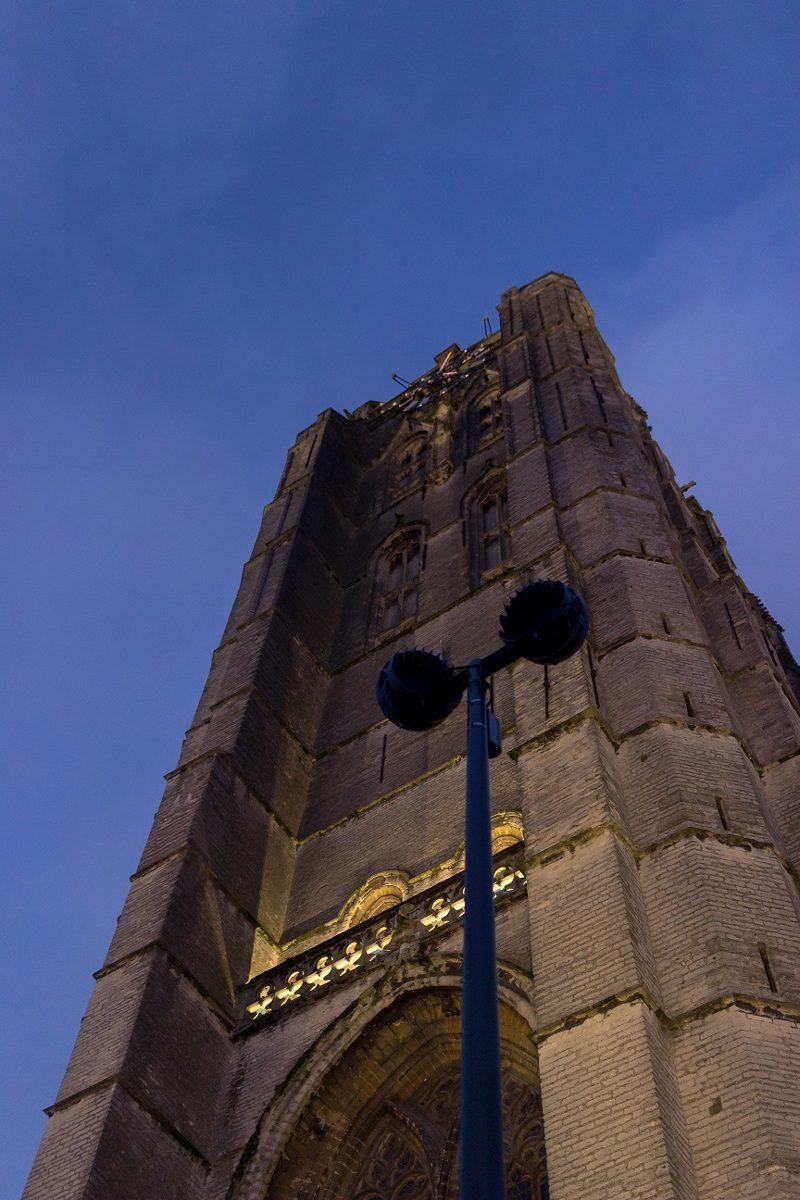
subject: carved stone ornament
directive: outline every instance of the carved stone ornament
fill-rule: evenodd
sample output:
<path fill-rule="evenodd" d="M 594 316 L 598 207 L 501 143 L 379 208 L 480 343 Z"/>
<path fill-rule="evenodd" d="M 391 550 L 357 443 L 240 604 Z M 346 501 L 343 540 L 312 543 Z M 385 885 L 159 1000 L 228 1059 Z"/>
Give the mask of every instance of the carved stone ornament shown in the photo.
<path fill-rule="evenodd" d="M 407 957 L 419 943 L 435 939 L 450 931 L 462 920 L 465 907 L 463 873 L 402 903 L 302 954 L 297 955 L 253 979 L 247 986 L 242 1030 L 260 1026 L 300 1001 L 308 1001 L 384 961 Z M 526 882 L 522 864 L 522 847 L 518 844 L 496 855 L 493 886 L 496 904 L 503 903 L 526 893 Z"/>
<path fill-rule="evenodd" d="M 453 474 L 454 466 L 451 460 L 445 460 L 429 471 L 428 478 L 433 485 L 442 485 Z"/>

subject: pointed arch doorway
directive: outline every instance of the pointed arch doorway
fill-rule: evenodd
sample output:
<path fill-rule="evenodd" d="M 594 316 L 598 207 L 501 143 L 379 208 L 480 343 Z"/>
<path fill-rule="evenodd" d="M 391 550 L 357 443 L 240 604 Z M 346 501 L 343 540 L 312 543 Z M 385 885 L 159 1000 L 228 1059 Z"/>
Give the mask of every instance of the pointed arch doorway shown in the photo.
<path fill-rule="evenodd" d="M 328 1073 L 299 1117 L 267 1189 L 268 1200 L 457 1200 L 460 998 L 455 990 L 433 989 L 402 996 L 370 1023 Z M 537 1054 L 529 1026 L 517 1012 L 501 1003 L 500 1020 L 507 1200 L 549 1200 Z"/>

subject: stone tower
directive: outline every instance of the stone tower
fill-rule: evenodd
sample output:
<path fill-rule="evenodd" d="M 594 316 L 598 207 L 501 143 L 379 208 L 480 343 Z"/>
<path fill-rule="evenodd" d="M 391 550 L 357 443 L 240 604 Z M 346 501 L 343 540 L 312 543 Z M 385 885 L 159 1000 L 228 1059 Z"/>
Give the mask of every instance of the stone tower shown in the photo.
<path fill-rule="evenodd" d="M 490 651 L 506 595 L 534 575 L 563 578 L 588 600 L 591 636 L 579 656 L 547 672 L 521 660 L 494 681 L 505 752 L 491 765 L 508 1195 L 512 1200 L 783 1200 L 800 1197 L 800 959 L 797 668 L 774 621 L 738 577 L 712 516 L 679 488 L 641 410 L 621 386 L 587 303 L 572 279 L 552 273 L 502 296 L 500 329 L 465 351 L 453 344 L 436 356 L 436 367 L 390 402 L 323 414 L 298 437 L 263 522 L 203 694 L 134 879 L 24 1195 L 29 1200 L 445 1200 L 456 1196 L 464 709 L 431 734 L 405 734 L 382 720 L 372 692 L 380 666 L 400 647 L 442 648 L 455 663 Z"/>

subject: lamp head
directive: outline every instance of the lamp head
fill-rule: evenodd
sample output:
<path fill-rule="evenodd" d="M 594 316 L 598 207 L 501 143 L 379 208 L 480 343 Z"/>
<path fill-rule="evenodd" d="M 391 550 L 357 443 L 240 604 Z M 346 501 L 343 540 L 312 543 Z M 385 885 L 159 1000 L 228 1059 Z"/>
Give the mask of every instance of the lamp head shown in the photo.
<path fill-rule="evenodd" d="M 521 657 L 542 665 L 551 665 L 562 661 L 574 654 L 584 642 L 588 631 L 589 619 L 587 607 L 582 598 L 565 584 L 555 580 L 536 580 L 514 593 L 506 603 L 506 609 L 500 620 L 500 637 L 508 645 L 517 645 Z"/>
<path fill-rule="evenodd" d="M 465 681 L 462 673 L 458 673 L 439 655 L 419 650 L 409 650 L 396 653 L 380 672 L 376 687 L 376 698 L 383 714 L 396 725 L 405 730 L 420 731 L 428 729 L 441 722 L 454 711 L 462 697 Z"/>

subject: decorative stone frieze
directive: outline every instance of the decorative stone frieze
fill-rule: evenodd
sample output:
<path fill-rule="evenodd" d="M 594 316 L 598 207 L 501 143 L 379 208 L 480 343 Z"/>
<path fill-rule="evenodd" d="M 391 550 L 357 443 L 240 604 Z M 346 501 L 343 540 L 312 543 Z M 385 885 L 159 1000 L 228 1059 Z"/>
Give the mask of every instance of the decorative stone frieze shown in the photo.
<path fill-rule="evenodd" d="M 243 1030 L 258 1027 L 300 1001 L 309 1001 L 339 984 L 384 962 L 413 954 L 417 946 L 450 932 L 463 918 L 465 902 L 463 873 L 438 885 L 303 953 L 295 956 L 255 978 L 247 986 Z M 526 883 L 522 862 L 521 846 L 516 845 L 496 856 L 493 885 L 496 903 L 504 903 L 525 893 Z"/>

